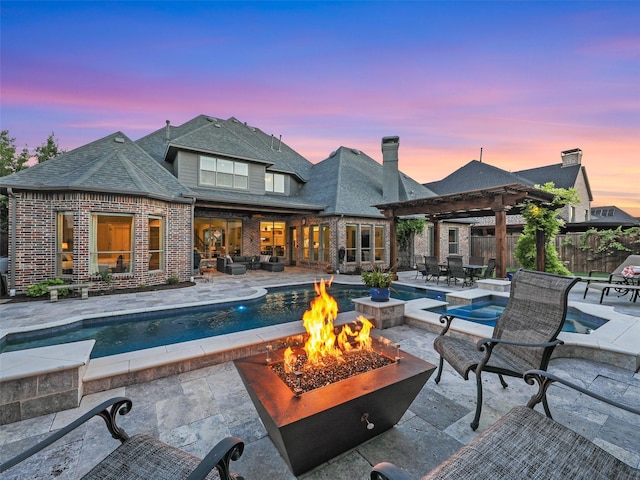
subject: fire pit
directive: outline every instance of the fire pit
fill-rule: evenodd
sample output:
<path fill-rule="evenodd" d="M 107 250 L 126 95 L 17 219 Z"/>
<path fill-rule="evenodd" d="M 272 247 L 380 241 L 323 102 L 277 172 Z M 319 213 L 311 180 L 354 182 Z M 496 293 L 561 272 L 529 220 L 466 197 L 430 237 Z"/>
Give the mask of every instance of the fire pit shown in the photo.
<path fill-rule="evenodd" d="M 435 369 L 435 366 L 400 350 L 398 346 L 387 340 L 370 337 L 368 322 L 364 317 L 359 318 L 359 325 L 335 334 L 333 321 L 337 315 L 335 300 L 326 293 L 324 282 L 315 286 L 318 296 L 303 318 L 307 332 L 304 348 L 288 347 L 236 360 L 235 365 L 269 435 L 294 475 L 299 475 L 389 429 L 399 421 Z M 363 349 L 368 353 L 364 356 L 356 355 L 360 361 L 367 356 L 377 357 L 384 366 L 373 365 L 365 371 L 351 376 L 339 374 L 339 378 L 326 384 L 305 387 L 302 378 L 323 367 L 323 363 L 331 364 L 351 361 L 351 349 Z M 288 386 L 280 375 L 289 367 L 294 379 Z M 300 356 L 306 356 L 309 366 L 299 365 Z M 327 355 L 339 359 L 329 361 Z M 341 336 L 345 343 L 335 340 Z M 324 337 L 324 342 L 318 342 L 319 337 Z M 318 348 L 326 353 L 316 353 Z"/>

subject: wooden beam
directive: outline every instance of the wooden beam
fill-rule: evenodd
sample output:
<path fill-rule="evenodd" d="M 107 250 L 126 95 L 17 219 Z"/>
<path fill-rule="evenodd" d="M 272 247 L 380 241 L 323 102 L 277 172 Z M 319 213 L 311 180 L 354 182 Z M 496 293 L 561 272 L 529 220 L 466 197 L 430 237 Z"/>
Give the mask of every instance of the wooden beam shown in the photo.
<path fill-rule="evenodd" d="M 500 206 L 494 206 L 495 216 L 495 227 L 496 249 L 495 260 L 496 258 L 496 279 L 502 279 L 506 278 L 507 252 L 506 231 L 506 210 Z"/>

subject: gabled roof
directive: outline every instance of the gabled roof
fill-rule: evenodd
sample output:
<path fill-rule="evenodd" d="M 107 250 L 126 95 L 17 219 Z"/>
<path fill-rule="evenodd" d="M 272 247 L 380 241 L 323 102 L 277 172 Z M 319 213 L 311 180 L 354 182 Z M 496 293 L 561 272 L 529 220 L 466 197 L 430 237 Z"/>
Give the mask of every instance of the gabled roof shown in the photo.
<path fill-rule="evenodd" d="M 567 189 L 575 186 L 578 175 L 582 168 L 580 164 L 563 167 L 562 163 L 550 165 L 529 169 L 522 170 L 513 173 L 528 179 L 536 184 L 542 185 L 548 182 L 553 182 L 555 187 Z"/>
<path fill-rule="evenodd" d="M 383 166 L 362 152 L 358 150 L 341 146 L 327 158 L 313 166 L 309 183 L 301 189 L 300 197 L 317 204 L 326 206 L 323 214 L 375 217 L 382 217 L 378 209 L 372 206 L 382 202 Z M 433 196 L 433 192 L 400 172 L 400 192 L 401 200 Z"/>
<path fill-rule="evenodd" d="M 141 148 L 120 131 L 106 137 L 63 154 L 55 158 L 8 176 L 0 178 L 0 186 L 7 188 L 58 191 L 92 191 L 128 194 L 174 200 L 180 199 L 182 195 L 189 192 L 189 188 L 183 185 L 170 173 L 161 167 Z"/>
<path fill-rule="evenodd" d="M 533 186 L 535 183 L 517 174 L 511 173 L 504 170 L 476 160 L 473 160 L 441 180 L 423 184 L 438 195 L 447 195 L 460 192 L 479 190 L 502 185 L 519 184 Z"/>

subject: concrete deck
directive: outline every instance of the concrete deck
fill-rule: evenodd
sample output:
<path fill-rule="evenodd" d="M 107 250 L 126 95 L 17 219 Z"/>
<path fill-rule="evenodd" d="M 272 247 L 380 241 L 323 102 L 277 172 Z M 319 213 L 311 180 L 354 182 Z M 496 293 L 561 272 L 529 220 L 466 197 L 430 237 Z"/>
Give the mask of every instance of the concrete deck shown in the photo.
<path fill-rule="evenodd" d="M 33 444 L 47 433 L 61 427 L 105 398 L 121 395 L 130 396 L 134 402 L 134 410 L 121 422 L 130 434 L 146 432 L 201 456 L 219 439 L 230 434 L 241 437 L 246 443 L 245 454 L 233 468 L 247 478 L 293 478 L 265 431 L 232 363 L 226 362 L 154 380 L 116 388 L 83 396 L 80 407 L 0 426 L 0 460 L 4 460 Z M 480 428 L 474 433 L 469 426 L 475 403 L 475 383 L 462 380 L 451 368 L 446 367 L 442 382 L 437 386 L 431 379 L 398 425 L 391 430 L 300 477 L 312 479 L 367 478 L 369 466 L 385 459 L 399 464 L 415 477 L 429 470 L 496 420 L 514 405 L 524 403 L 532 393 L 532 387 L 512 378 L 508 389 L 503 390 L 494 375 L 485 377 L 485 399 Z M 202 283 L 187 289 L 64 300 L 54 304 L 46 301 L 0 305 L 1 333 L 70 321 L 72 317 L 226 300 L 243 295 L 260 295 L 263 287 L 292 283 L 301 283 L 330 277 L 323 273 L 288 267 L 284 273 L 255 271 L 238 276 L 215 275 L 210 283 Z M 563 388 L 553 388 L 550 392 L 550 404 L 556 419 L 586 436 L 631 465 L 640 466 L 640 419 L 614 412 Z M 43 478 L 77 479 L 117 444 L 97 418 L 68 439 L 59 442 L 36 458 L 7 472 L 6 478 L 35 478 L 38 470 Z M 635 370 L 586 359 L 552 359 L 550 370 L 568 376 L 581 385 L 630 404 L 640 404 L 640 376 Z M 408 309 L 409 325 L 383 330 L 381 334 L 401 344 L 401 348 L 432 363 L 438 361 L 432 345 L 435 334 L 419 305 Z M 640 348 L 640 336 L 634 328 L 640 316 L 640 306 L 623 299 L 612 299 L 604 306 L 594 304 L 599 298 L 595 293 L 588 304 L 582 301 L 583 288 L 577 287 L 570 299 L 590 311 L 601 310 L 615 318 L 622 318 L 625 327 L 606 334 L 626 349 Z M 402 283 L 424 285 L 411 271 L 399 274 Z M 99 362 L 91 361 L 86 375 L 101 376 Z M 359 277 L 340 275 L 339 281 L 359 283 Z M 245 339 L 231 338 L 222 342 L 241 342 Z M 472 289 L 466 288 L 461 295 L 473 295 Z M 590 349 L 607 351 L 595 343 Z M 193 353 L 193 346 L 184 346 L 184 351 Z"/>

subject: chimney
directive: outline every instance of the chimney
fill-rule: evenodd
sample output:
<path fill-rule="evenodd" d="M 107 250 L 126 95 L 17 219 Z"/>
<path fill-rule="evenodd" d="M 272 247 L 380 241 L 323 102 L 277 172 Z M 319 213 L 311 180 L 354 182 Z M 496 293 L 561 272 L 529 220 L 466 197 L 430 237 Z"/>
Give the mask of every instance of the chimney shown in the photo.
<path fill-rule="evenodd" d="M 383 137 L 381 146 L 383 155 L 383 200 L 387 202 L 395 202 L 399 201 L 399 177 L 398 160 L 399 136 L 390 136 L 388 137 Z"/>
<path fill-rule="evenodd" d="M 562 167 L 574 166 L 575 165 L 580 165 L 582 156 L 582 150 L 578 148 L 573 149 L 564 151 L 561 152 L 562 163 Z"/>
<path fill-rule="evenodd" d="M 170 140 L 170 120 L 166 120 L 166 124 L 165 133 L 166 140 Z"/>

